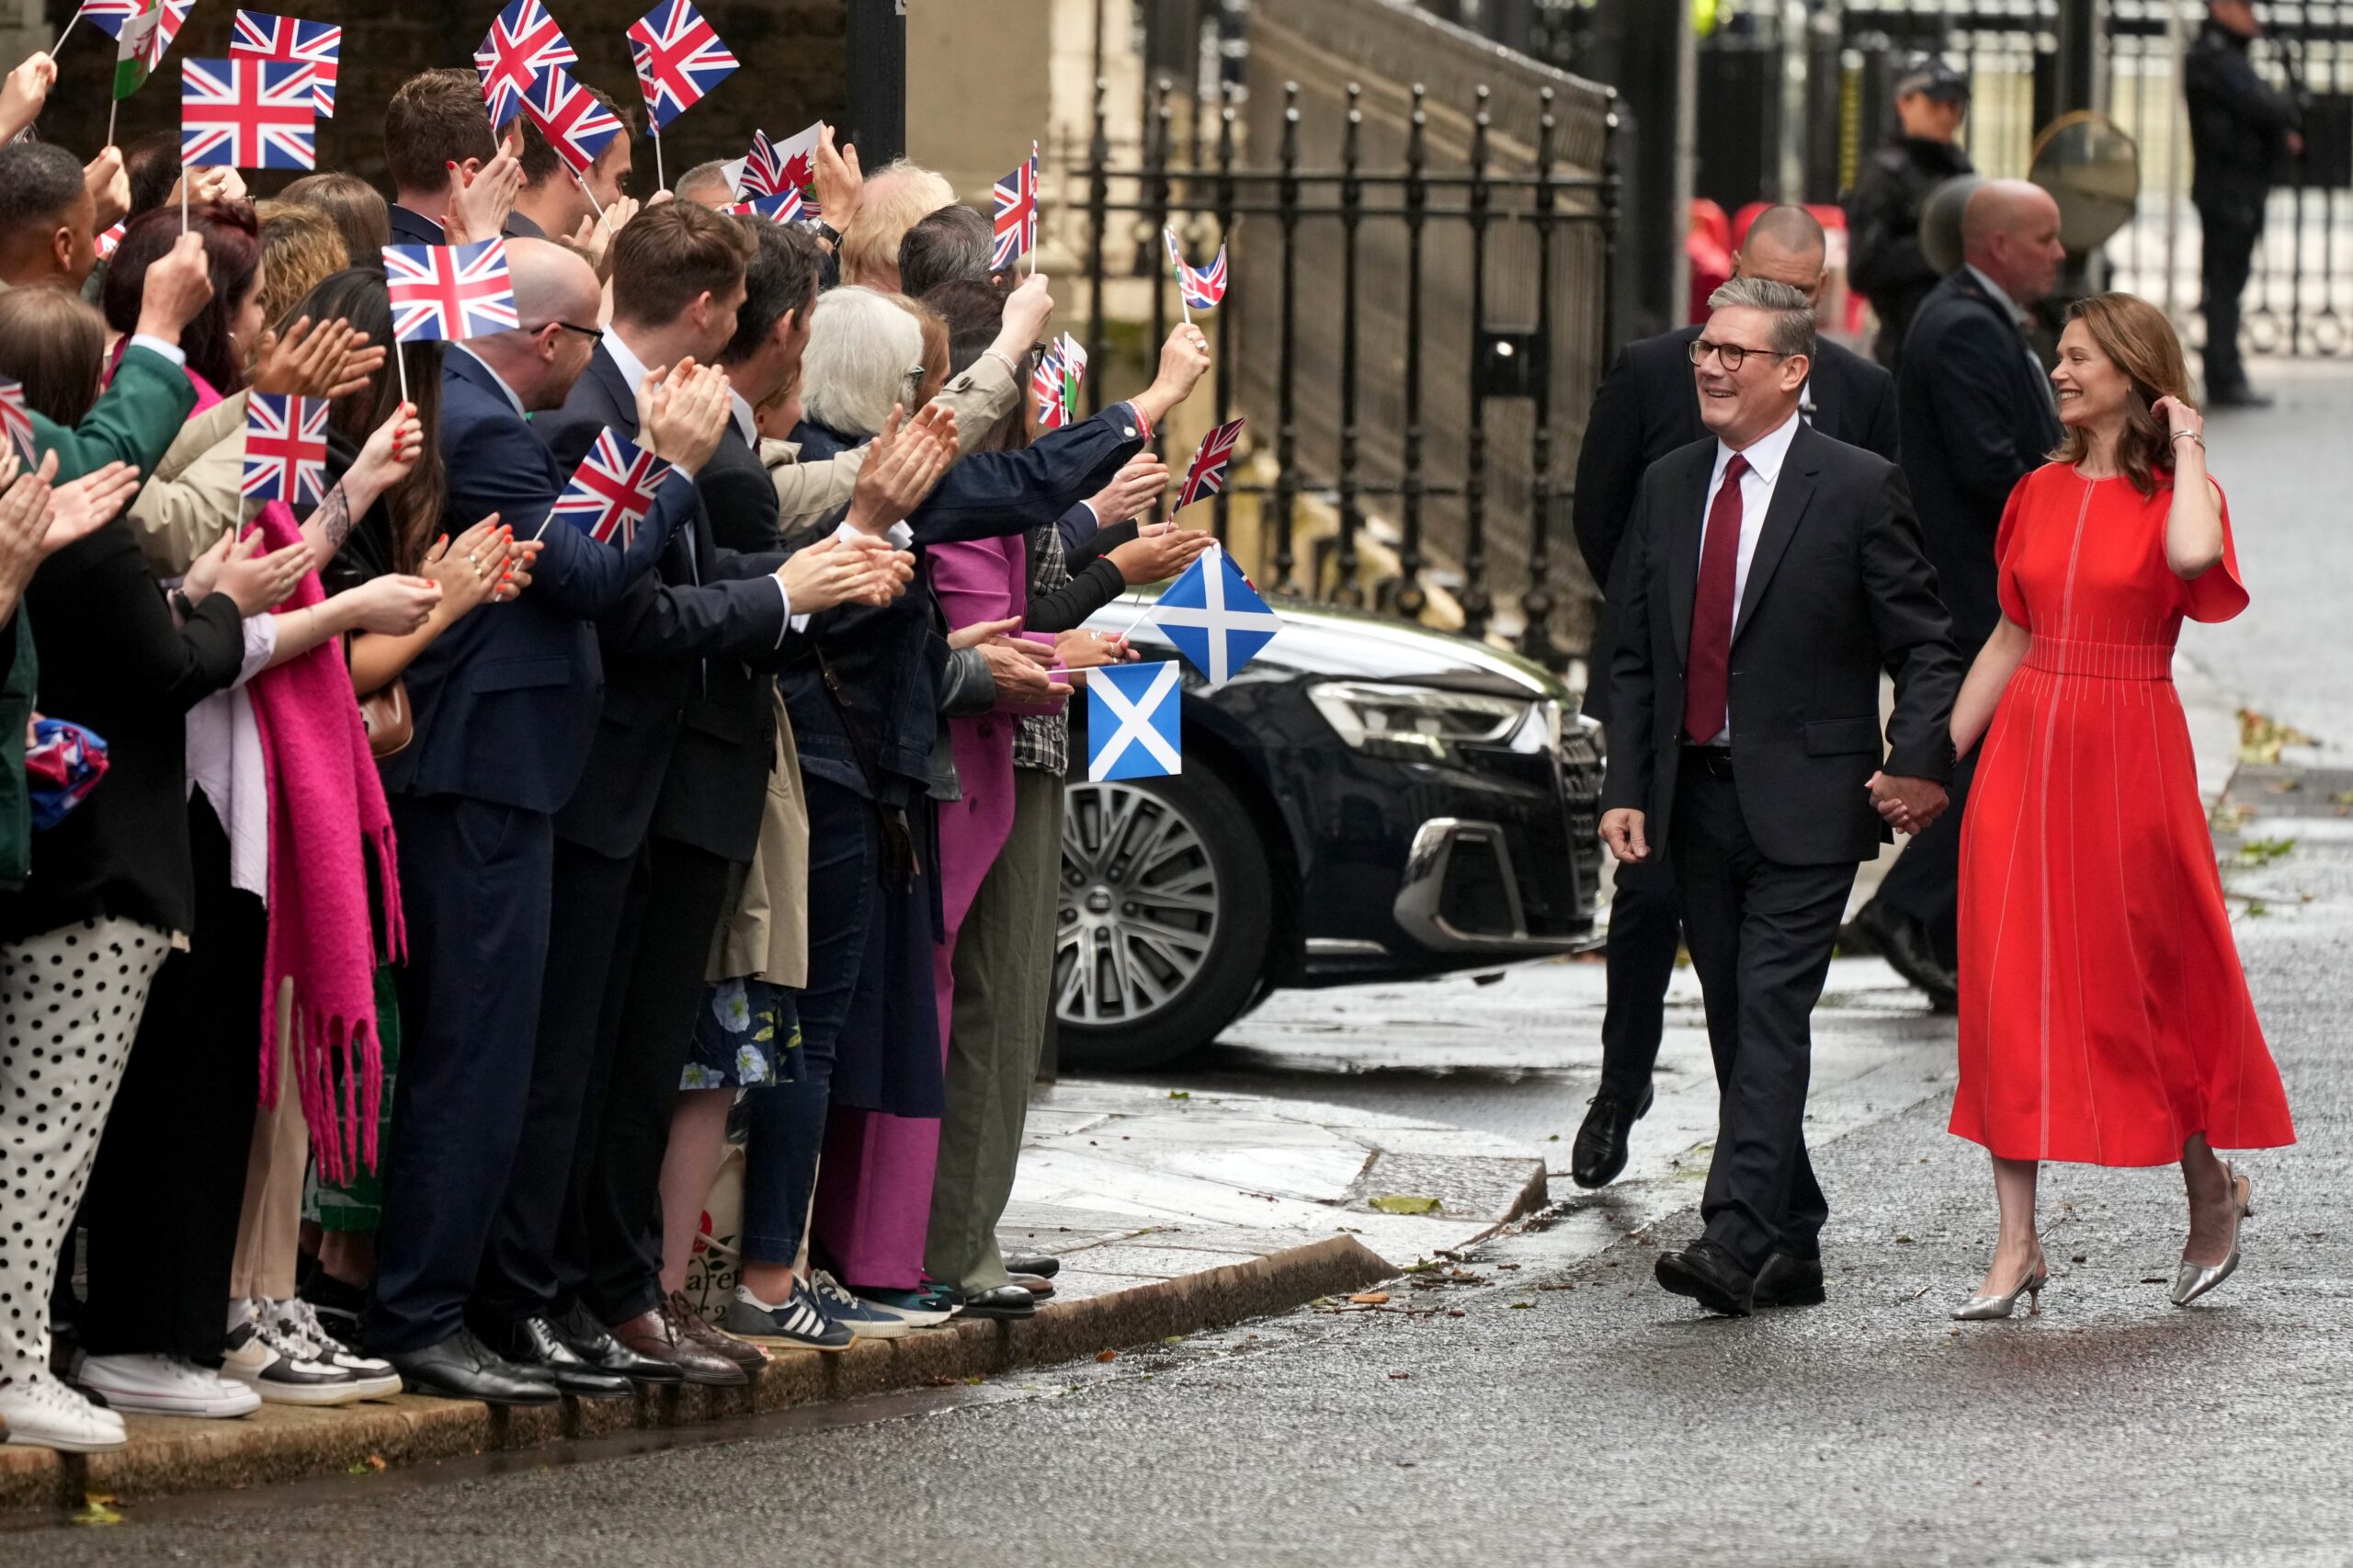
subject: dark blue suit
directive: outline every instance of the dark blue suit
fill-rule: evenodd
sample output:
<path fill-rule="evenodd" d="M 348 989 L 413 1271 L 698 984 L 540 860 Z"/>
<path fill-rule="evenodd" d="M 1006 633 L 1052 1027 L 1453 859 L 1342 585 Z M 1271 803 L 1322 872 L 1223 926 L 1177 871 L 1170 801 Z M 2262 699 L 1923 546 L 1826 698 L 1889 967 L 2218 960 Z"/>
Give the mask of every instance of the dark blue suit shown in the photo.
<path fill-rule="evenodd" d="M 388 215 L 392 244 L 404 246 L 446 244 L 444 227 L 436 222 L 396 202 L 389 205 Z M 354 258 L 356 263 L 362 258 Z"/>
<path fill-rule="evenodd" d="M 513 604 L 482 606 L 426 647 L 403 676 L 415 710 L 415 739 L 383 767 L 397 829 L 408 949 L 400 1082 L 386 1174 L 385 1216 L 368 1337 L 389 1353 L 426 1349 L 459 1331 L 515 1153 L 530 1079 L 539 987 L 548 943 L 554 812 L 573 792 L 587 758 L 601 703 L 602 668 L 591 619 L 608 610 L 655 563 L 673 531 L 693 513 L 692 485 L 674 480 L 625 551 L 558 521 L 546 528 L 530 587 Z M 486 367 L 455 347 L 444 357 L 439 440 L 449 482 L 444 525 L 452 537 L 494 512 L 524 540 L 538 532 L 569 476 Z"/>

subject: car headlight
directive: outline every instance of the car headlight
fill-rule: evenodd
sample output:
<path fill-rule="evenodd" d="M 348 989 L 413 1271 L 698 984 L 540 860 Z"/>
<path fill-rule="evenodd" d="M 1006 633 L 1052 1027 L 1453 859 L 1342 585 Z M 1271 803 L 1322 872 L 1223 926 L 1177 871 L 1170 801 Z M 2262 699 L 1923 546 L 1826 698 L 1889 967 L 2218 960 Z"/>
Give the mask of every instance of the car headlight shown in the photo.
<path fill-rule="evenodd" d="M 1312 686 L 1308 694 L 1319 711 L 1350 747 L 1379 755 L 1418 760 L 1444 760 L 1460 744 L 1505 745 L 1515 751 L 1538 752 L 1556 744 L 1561 719 L 1557 703 L 1378 683 L 1335 681 Z"/>

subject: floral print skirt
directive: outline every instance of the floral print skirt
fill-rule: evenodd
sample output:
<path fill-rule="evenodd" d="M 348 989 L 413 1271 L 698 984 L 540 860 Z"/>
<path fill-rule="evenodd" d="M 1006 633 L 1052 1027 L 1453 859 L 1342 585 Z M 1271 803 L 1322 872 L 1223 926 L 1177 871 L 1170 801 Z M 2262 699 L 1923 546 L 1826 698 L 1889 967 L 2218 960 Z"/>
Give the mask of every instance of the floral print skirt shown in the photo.
<path fill-rule="evenodd" d="M 688 1060 L 682 1074 L 680 1090 L 765 1088 L 793 1081 L 801 1035 L 793 990 L 756 979 L 733 979 L 709 988 L 695 1022 Z"/>

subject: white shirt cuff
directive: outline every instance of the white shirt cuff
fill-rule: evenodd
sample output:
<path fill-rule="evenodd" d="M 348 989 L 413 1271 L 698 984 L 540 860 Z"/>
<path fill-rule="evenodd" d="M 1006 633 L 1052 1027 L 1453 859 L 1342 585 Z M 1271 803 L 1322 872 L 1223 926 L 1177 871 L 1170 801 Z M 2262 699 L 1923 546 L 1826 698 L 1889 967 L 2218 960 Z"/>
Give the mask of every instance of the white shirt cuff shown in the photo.
<path fill-rule="evenodd" d="M 134 334 L 130 340 L 132 346 L 144 347 L 162 356 L 176 366 L 185 368 L 187 356 L 181 347 L 148 334 Z"/>
<path fill-rule="evenodd" d="M 268 666 L 275 653 L 278 639 L 278 617 L 274 612 L 243 619 L 241 625 L 243 651 L 240 671 L 232 687 L 242 687 Z"/>
<path fill-rule="evenodd" d="M 780 647 L 788 631 L 797 631 L 805 628 L 809 616 L 794 616 L 791 610 L 789 591 L 781 575 L 771 574 L 771 580 L 775 583 L 784 605 L 786 629 L 780 631 L 776 646 Z"/>

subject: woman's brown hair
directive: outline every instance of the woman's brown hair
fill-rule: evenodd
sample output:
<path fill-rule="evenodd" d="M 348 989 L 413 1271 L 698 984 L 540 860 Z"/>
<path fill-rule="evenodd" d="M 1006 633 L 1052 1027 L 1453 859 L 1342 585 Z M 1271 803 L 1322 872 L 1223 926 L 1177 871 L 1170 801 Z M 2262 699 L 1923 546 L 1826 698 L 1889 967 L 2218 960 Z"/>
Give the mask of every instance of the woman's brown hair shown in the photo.
<path fill-rule="evenodd" d="M 264 276 L 261 301 L 264 320 L 283 332 L 295 304 L 326 278 L 353 265 L 341 232 L 328 214 L 313 205 L 266 199 L 256 205 L 264 259 Z"/>
<path fill-rule="evenodd" d="M 75 294 L 58 288 L 37 286 L 0 292 L 0 371 L 22 383 L 27 405 L 62 426 L 72 427 L 85 416 L 99 396 L 106 342 L 106 324 L 97 310 Z"/>
<path fill-rule="evenodd" d="M 2110 291 L 2083 300 L 2072 306 L 2067 320 L 2083 324 L 2100 353 L 2126 377 L 2130 384 L 2125 404 L 2126 425 L 2118 440 L 2115 460 L 2143 496 L 2154 496 L 2162 474 L 2169 483 L 2174 466 L 2173 446 L 2164 422 L 2154 413 L 2154 403 L 2168 395 L 2189 406 L 2189 376 L 2178 339 L 2164 311 L 2132 294 Z M 2072 426 L 2051 460 L 2078 465 L 2090 454 L 2090 432 Z"/>

